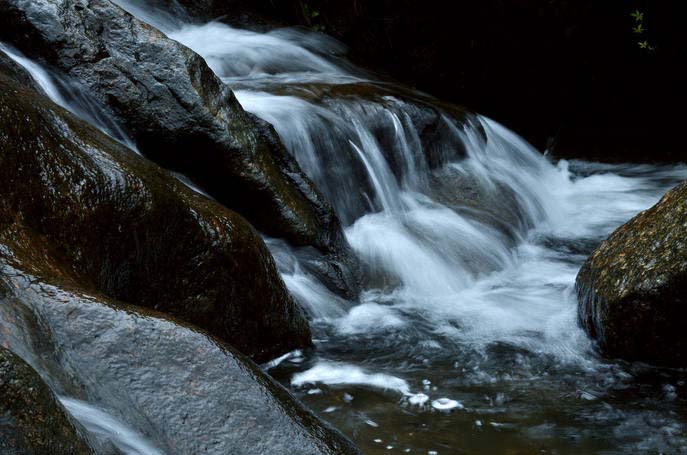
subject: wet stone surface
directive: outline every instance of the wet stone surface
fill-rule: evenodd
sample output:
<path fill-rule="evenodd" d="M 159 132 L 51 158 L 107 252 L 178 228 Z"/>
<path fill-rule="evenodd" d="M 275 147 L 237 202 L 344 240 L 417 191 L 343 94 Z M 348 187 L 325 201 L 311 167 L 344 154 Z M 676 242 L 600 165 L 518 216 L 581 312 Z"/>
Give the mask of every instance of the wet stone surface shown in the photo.
<path fill-rule="evenodd" d="M 582 268 L 577 279 L 577 291 L 580 301 L 580 319 L 590 335 L 598 340 L 602 349 L 608 356 L 681 367 L 687 366 L 687 268 L 687 182 L 668 192 L 658 204 L 640 214 L 618 229 L 594 251 Z"/>
<path fill-rule="evenodd" d="M 58 454 L 89 455 L 94 453 L 82 435 L 83 429 L 77 427 L 49 388 L 35 371 L 18 356 L 0 345 L 0 454 L 6 455 L 29 454 Z"/>

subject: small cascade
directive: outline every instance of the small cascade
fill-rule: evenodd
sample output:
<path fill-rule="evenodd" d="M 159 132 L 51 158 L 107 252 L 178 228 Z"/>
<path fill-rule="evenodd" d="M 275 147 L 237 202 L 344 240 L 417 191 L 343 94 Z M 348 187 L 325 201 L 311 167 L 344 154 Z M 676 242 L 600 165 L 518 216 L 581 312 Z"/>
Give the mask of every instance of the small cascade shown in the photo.
<path fill-rule="evenodd" d="M 21 52 L 6 44 L 0 42 L 0 52 L 4 53 L 28 72 L 40 88 L 52 101 L 93 126 L 109 136 L 137 154 L 141 154 L 132 138 L 94 98 L 90 96 L 84 88 L 64 75 L 54 71 L 50 71 L 38 63 L 24 56 Z M 183 174 L 171 172 L 171 174 L 190 189 L 207 197 L 211 198 L 208 194 L 194 184 Z"/>
<path fill-rule="evenodd" d="M 687 166 L 609 165 L 576 161 L 553 162 L 511 131 L 495 121 L 377 78 L 345 61 L 343 46 L 325 35 L 289 29 L 260 33 L 234 28 L 219 22 L 196 25 L 176 2 L 166 10 L 127 0 L 112 1 L 203 56 L 218 76 L 233 89 L 244 109 L 273 124 L 285 146 L 335 209 L 344 226 L 346 238 L 362 264 L 365 289 L 360 301 L 350 302 L 336 296 L 299 265 L 300 253 L 279 239 L 265 239 L 291 293 L 312 315 L 317 352 L 307 359 L 298 353 L 271 364 L 273 374 L 370 451 L 392 439 L 387 448 L 417 448 L 433 454 L 450 432 L 473 442 L 483 433 L 493 437 L 478 440 L 494 454 L 504 448 L 483 442 L 499 440 L 507 430 L 510 442 L 531 449 L 530 441 L 562 440 L 593 425 L 603 428 L 600 438 L 585 434 L 592 452 L 612 447 L 637 447 L 659 451 L 665 446 L 654 434 L 667 431 L 685 433 L 684 419 L 661 414 L 661 403 L 636 397 L 617 409 L 597 398 L 624 388 L 629 375 L 621 366 L 598 358 L 591 342 L 577 325 L 573 285 L 578 268 L 595 245 L 626 220 L 655 203 L 666 190 L 687 177 Z M 5 46 L 0 48 L 28 70 L 53 100 L 121 140 L 127 138 L 92 106 L 67 90 L 65 83 Z M 66 403 L 96 434 L 108 421 L 76 402 Z M 583 397 L 553 417 L 547 410 L 563 396 Z M 633 431 L 613 432 L 622 425 L 629 425 Z"/>
<path fill-rule="evenodd" d="M 290 290 L 315 317 L 341 329 L 356 314 L 363 318 L 370 316 L 365 309 L 402 320 L 420 317 L 472 344 L 488 346 L 499 341 L 559 355 L 565 359 L 588 359 L 590 344 L 574 322 L 574 303 L 569 292 L 577 265 L 559 259 L 558 244 L 606 234 L 625 219 L 655 201 L 664 189 L 686 174 L 683 166 L 652 171 L 671 175 L 671 179 L 649 177 L 651 190 L 642 189 L 633 166 L 603 168 L 599 165 L 561 162 L 554 164 L 511 131 L 495 121 L 440 102 L 424 94 L 376 78 L 342 59 L 343 46 L 325 35 L 294 29 L 283 29 L 262 33 L 238 29 L 219 22 L 195 24 L 175 7 L 166 10 L 175 20 L 129 0 L 116 0 L 120 6 L 202 55 L 218 76 L 233 89 L 243 108 L 271 123 L 290 152 L 336 210 L 345 227 L 346 237 L 363 264 L 367 289 L 361 302 L 343 302 L 298 267 L 298 254 L 281 241 L 267 240 Z M 584 199 L 591 185 L 606 207 L 626 207 L 621 216 Z M 556 334 L 552 327 L 568 326 L 567 334 Z M 581 215 L 581 202 L 590 203 L 591 210 Z M 628 201 L 618 205 L 616 198 Z"/>
<path fill-rule="evenodd" d="M 142 436 L 117 419 L 107 413 L 88 403 L 70 398 L 62 398 L 60 401 L 70 414 L 76 418 L 89 432 L 96 437 L 101 444 L 111 444 L 119 451 L 124 454 L 131 455 L 164 455 L 164 452 L 157 448 Z"/>
<path fill-rule="evenodd" d="M 371 80 L 351 65 L 339 65 L 335 54 L 341 50 L 324 36 L 285 29 L 266 34 L 235 29 L 219 22 L 201 25 L 187 25 L 165 32 L 205 57 L 216 73 L 232 87 L 244 108 L 274 125 L 285 145 L 336 210 L 346 228 L 346 236 L 359 257 L 363 260 L 370 285 L 426 297 L 447 297 L 472 287 L 480 275 L 511 266 L 514 248 L 532 227 L 558 216 L 547 187 L 565 180 L 551 163 L 514 134 L 494 121 L 462 111 L 446 110 L 429 97 L 383 82 Z M 292 270 L 283 269 L 287 283 L 307 283 L 308 277 L 296 276 Z M 332 297 L 312 296 L 322 303 Z M 303 302 L 311 311 L 316 304 Z"/>
<path fill-rule="evenodd" d="M 48 70 L 41 65 L 29 59 L 12 47 L 0 42 L 0 50 L 25 69 L 43 91 L 53 102 L 66 109 L 132 150 L 139 154 L 134 142 L 114 120 L 106 112 L 84 89 L 64 76 Z"/>

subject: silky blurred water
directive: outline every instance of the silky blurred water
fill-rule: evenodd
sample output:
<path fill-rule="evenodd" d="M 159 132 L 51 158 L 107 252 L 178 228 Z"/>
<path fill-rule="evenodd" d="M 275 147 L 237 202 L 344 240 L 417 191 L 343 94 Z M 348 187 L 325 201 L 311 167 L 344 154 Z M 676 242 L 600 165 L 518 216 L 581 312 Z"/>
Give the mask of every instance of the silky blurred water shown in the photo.
<path fill-rule="evenodd" d="M 346 226 L 345 235 L 364 266 L 366 288 L 360 301 L 346 302 L 328 292 L 314 277 L 307 276 L 282 243 L 271 244 L 290 290 L 314 317 L 317 352 L 307 357 L 296 355 L 269 369 L 303 400 L 354 439 L 366 453 L 670 453 L 687 451 L 684 373 L 603 361 L 578 325 L 573 287 L 577 270 L 594 247 L 620 224 L 656 202 L 665 191 L 687 177 L 686 166 L 612 165 L 551 160 L 538 152 L 514 133 L 491 119 L 477 116 L 467 121 L 437 107 L 442 133 L 432 145 L 431 158 L 415 120 L 431 102 L 416 102 L 383 82 L 380 95 L 371 96 L 365 75 L 328 56 L 339 51 L 325 36 L 285 30 L 264 35 L 213 23 L 201 26 L 185 26 L 169 34 L 203 55 L 215 72 L 233 87 L 244 108 L 272 123 L 289 150 L 335 208 Z"/>
<path fill-rule="evenodd" d="M 453 109 L 423 94 L 376 79 L 342 59 L 343 46 L 325 36 L 296 29 L 257 33 L 214 22 L 195 26 L 176 11 L 158 11 L 141 2 L 117 0 L 120 5 L 201 54 L 220 78 L 232 87 L 244 108 L 273 124 L 286 147 L 332 205 L 345 226 L 345 235 L 362 265 L 364 291 L 359 301 L 347 301 L 335 295 L 300 266 L 298 253 L 279 239 L 267 239 L 288 288 L 312 317 L 316 351 L 285 356 L 265 367 L 318 413 L 352 438 L 367 453 L 459 454 L 464 453 L 687 453 L 687 373 L 601 359 L 577 322 L 574 278 L 585 257 L 616 227 L 656 202 L 665 191 L 687 177 L 687 166 L 617 165 L 558 160 L 543 155 L 495 120 Z"/>

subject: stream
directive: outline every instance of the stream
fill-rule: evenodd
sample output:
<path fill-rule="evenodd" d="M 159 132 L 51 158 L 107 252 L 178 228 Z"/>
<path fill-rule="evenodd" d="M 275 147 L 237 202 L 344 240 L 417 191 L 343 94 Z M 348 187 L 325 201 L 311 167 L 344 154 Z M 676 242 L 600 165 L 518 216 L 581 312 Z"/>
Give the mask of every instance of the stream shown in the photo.
<path fill-rule="evenodd" d="M 189 19 L 130 0 L 116 0 L 122 7 L 203 56 L 216 74 L 231 87 L 245 110 L 273 124 L 286 147 L 334 208 L 345 227 L 345 235 L 362 267 L 364 291 L 358 301 L 348 301 L 334 294 L 300 265 L 303 253 L 277 239 L 265 238 L 290 292 L 312 317 L 314 352 L 292 352 L 263 366 L 309 407 L 348 436 L 367 454 L 447 454 L 687 453 L 687 372 L 602 359 L 578 324 L 574 279 L 586 256 L 618 226 L 658 201 L 664 192 L 687 177 L 686 165 L 607 164 L 560 160 L 541 153 L 497 121 L 459 109 L 355 67 L 343 57 L 345 47 L 325 35 L 289 28 L 259 34 L 220 23 L 194 24 Z M 110 439 L 124 454 L 162 454 L 133 429 L 88 404 L 64 398 L 65 407 L 99 438 Z M 19 54 L 2 47 L 31 72 L 48 96 L 135 150 L 134 144 L 82 94 L 65 96 L 69 82 L 59 80 Z"/>

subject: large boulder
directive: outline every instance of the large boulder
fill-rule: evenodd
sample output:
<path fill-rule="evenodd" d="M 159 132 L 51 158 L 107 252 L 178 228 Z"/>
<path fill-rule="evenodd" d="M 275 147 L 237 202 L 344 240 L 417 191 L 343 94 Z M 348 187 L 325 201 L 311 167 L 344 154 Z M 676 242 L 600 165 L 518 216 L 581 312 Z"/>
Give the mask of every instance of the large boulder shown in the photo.
<path fill-rule="evenodd" d="M 307 410 L 285 389 L 232 347 L 197 329 L 154 312 L 122 304 L 95 291 L 74 272 L 50 237 L 41 235 L 16 218 L 0 231 L 0 345 L 7 345 L 26 357 L 60 395 L 68 409 L 83 417 L 88 429 L 90 409 L 105 412 L 142 436 L 162 453 L 173 455 L 199 454 L 360 455 L 356 448 L 344 437 Z M 5 400 L 4 364 L 0 353 L 0 410 L 5 404 L 29 417 L 46 415 L 40 406 L 50 403 L 48 390 L 40 383 L 11 384 L 11 400 Z M 27 452 L 34 454 L 80 454 L 89 452 L 75 444 L 78 450 L 60 450 L 60 444 L 50 450 Z M 66 420 L 48 415 L 52 420 L 42 420 L 59 436 Z M 95 435 L 97 446 L 109 446 L 100 429 Z M 4 414 L 0 414 L 0 448 L 2 444 Z"/>
<path fill-rule="evenodd" d="M 220 81 L 199 55 L 129 14 L 108 0 L 7 0 L 0 3 L 0 38 L 12 43 L 29 56 L 38 58 L 82 84 L 130 135 L 144 154 L 164 167 L 182 173 L 224 205 L 242 214 L 260 231 L 272 237 L 283 238 L 295 246 L 312 246 L 319 250 L 337 267 L 346 262 L 339 257 L 346 254 L 346 244 L 337 216 L 284 148 L 272 127 L 243 110 L 230 89 Z"/>
<path fill-rule="evenodd" d="M 129 303 L 156 309 L 202 327 L 259 361 L 267 360 L 290 350 L 310 346 L 308 320 L 289 295 L 259 234 L 239 215 L 189 189 L 158 166 L 137 155 L 28 88 L 23 88 L 4 75 L 0 74 L 0 230 L 18 220 L 36 234 L 47 238 L 55 251 L 83 281 L 102 294 Z"/>
<path fill-rule="evenodd" d="M 658 204 L 640 214 L 618 229 L 592 253 L 578 274 L 576 285 L 579 302 L 579 318 L 588 333 L 598 340 L 601 350 L 608 356 L 672 366 L 687 366 L 687 183 L 683 183 L 666 194 Z"/>
<path fill-rule="evenodd" d="M 20 358 L 0 345 L 0 455 L 33 454 L 61 454 L 84 455 L 93 453 L 88 444 L 49 388 L 35 371 Z"/>

